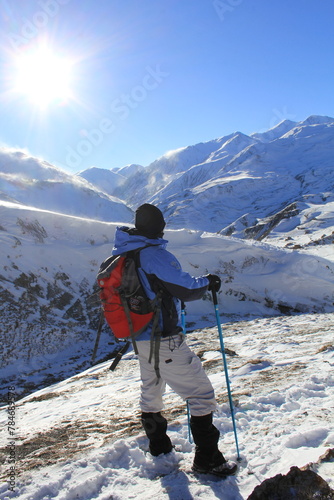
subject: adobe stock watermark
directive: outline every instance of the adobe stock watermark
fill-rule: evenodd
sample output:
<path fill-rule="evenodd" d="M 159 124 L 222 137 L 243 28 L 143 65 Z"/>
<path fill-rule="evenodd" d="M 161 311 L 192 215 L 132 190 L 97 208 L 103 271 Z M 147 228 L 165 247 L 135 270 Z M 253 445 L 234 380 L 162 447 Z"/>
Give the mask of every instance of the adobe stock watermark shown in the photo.
<path fill-rule="evenodd" d="M 14 33 L 12 32 L 7 35 L 11 46 L 14 50 L 18 50 L 24 47 L 40 34 L 41 30 L 45 29 L 51 19 L 56 17 L 59 13 L 61 6 L 68 4 L 71 0 L 38 0 L 38 4 L 41 8 L 35 12 L 30 19 L 23 18 L 21 28 L 19 33 Z"/>
<path fill-rule="evenodd" d="M 150 66 L 145 67 L 146 72 L 140 84 L 133 87 L 129 93 L 123 93 L 117 98 L 112 101 L 110 105 L 110 114 L 102 118 L 96 127 L 90 130 L 82 130 L 80 133 L 84 138 L 78 141 L 75 147 L 67 146 L 65 162 L 68 167 L 74 169 L 80 166 L 82 160 L 90 155 L 94 149 L 102 144 L 106 136 L 110 136 L 116 129 L 116 125 L 117 121 L 124 121 L 130 116 L 131 112 L 139 106 L 147 97 L 149 93 L 158 88 L 165 79 L 169 76 L 168 72 L 161 70 L 160 65 L 156 65 L 154 68 Z"/>
<path fill-rule="evenodd" d="M 296 115 L 289 112 L 287 108 L 288 107 L 284 105 L 282 109 L 273 108 L 272 111 L 273 114 L 268 124 L 268 128 L 264 128 L 257 131 L 257 133 L 263 133 L 273 128 L 283 121 L 288 120 L 294 121 L 296 119 Z"/>
<path fill-rule="evenodd" d="M 224 21 L 227 13 L 230 13 L 234 11 L 236 7 L 242 4 L 244 0 L 214 0 L 212 4 L 218 16 L 221 21 Z"/>
<path fill-rule="evenodd" d="M 8 417 L 7 424 L 8 442 L 6 446 L 6 449 L 8 456 L 7 460 L 8 466 L 7 476 L 8 480 L 8 489 L 13 492 L 14 492 L 16 486 L 17 468 L 16 438 L 16 430 L 17 426 L 16 417 L 16 390 L 15 386 L 8 386 L 7 395 L 7 411 Z"/>
<path fill-rule="evenodd" d="M 271 111 L 273 111 L 273 116 L 270 121 L 269 125 L 269 129 L 274 127 L 280 123 L 285 120 L 292 120 L 292 121 L 296 119 L 296 115 L 289 113 L 287 109 L 287 106 L 283 106 L 282 110 L 275 108 Z"/>

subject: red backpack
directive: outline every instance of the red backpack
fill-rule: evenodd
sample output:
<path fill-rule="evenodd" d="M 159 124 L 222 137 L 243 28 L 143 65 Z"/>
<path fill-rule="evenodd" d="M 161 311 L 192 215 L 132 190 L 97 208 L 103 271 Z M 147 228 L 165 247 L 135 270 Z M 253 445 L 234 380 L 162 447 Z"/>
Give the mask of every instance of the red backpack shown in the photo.
<path fill-rule="evenodd" d="M 129 337 L 133 340 L 142 333 L 153 319 L 152 334 L 157 325 L 160 308 L 160 302 L 156 297 L 152 300 L 149 299 L 140 281 L 137 270 L 140 266 L 139 255 L 139 250 L 131 251 L 121 255 L 108 257 L 101 265 L 97 277 L 97 281 L 100 288 L 100 297 L 105 318 L 112 331 L 113 335 L 118 339 L 128 339 Z"/>

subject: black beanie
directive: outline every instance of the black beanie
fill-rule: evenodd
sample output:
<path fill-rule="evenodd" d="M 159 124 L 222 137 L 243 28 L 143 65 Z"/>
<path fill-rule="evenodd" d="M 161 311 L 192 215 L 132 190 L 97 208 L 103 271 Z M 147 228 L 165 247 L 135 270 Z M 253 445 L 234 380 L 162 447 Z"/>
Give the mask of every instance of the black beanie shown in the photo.
<path fill-rule="evenodd" d="M 162 212 L 158 208 L 153 205 L 147 204 L 143 204 L 136 210 L 135 221 L 135 226 L 139 233 L 147 237 L 151 238 L 155 238 L 163 236 L 163 231 L 166 224 Z"/>

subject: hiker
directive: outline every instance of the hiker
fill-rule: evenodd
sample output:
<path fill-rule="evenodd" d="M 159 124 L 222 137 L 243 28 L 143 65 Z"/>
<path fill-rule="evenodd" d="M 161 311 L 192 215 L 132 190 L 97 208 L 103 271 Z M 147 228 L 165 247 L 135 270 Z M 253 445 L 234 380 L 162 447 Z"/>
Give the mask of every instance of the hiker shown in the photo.
<path fill-rule="evenodd" d="M 182 398 L 188 401 L 190 412 L 190 426 L 196 448 L 193 464 L 193 471 L 205 473 L 212 473 L 223 476 L 233 474 L 237 467 L 235 463 L 227 461 L 218 449 L 219 431 L 213 424 L 213 411 L 217 408 L 213 387 L 202 366 L 200 360 L 187 346 L 181 324 L 181 301 L 193 301 L 201 298 L 207 290 L 219 290 L 221 282 L 219 277 L 211 274 L 196 278 L 183 271 L 179 262 L 166 248 L 167 242 L 163 237 L 165 222 L 162 212 L 154 205 L 144 204 L 137 209 L 135 216 L 135 228 L 118 227 L 115 236 L 115 242 L 112 255 L 120 255 L 129 251 L 141 248 L 139 274 L 147 295 L 151 300 L 159 290 L 162 295 L 160 316 L 158 326 L 161 336 L 155 353 L 158 359 L 158 365 L 150 358 L 152 343 L 150 339 L 152 326 L 147 327 L 136 339 L 141 377 L 141 392 L 140 403 L 142 423 L 149 441 L 149 451 L 154 456 L 170 453 L 174 448 L 167 433 L 167 421 L 161 414 L 163 407 L 162 398 L 167 384 Z"/>

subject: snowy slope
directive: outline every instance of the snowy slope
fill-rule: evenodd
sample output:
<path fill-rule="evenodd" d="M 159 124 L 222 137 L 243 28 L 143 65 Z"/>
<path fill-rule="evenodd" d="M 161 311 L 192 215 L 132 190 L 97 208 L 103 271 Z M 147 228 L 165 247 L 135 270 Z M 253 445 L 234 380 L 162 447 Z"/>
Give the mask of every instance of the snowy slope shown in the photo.
<path fill-rule="evenodd" d="M 76 376 L 35 393 L 16 403 L 15 460 L 14 492 L 8 490 L 9 466 L 5 461 L 14 438 L 5 432 L 1 433 L 0 452 L 4 465 L 1 471 L 0 499 L 17 498 L 21 500 L 89 500 L 166 499 L 181 500 L 202 499 L 245 500 L 257 485 L 276 474 L 286 474 L 292 466 L 309 466 L 334 488 L 334 465 L 329 451 L 334 449 L 333 411 L 334 407 L 333 338 L 334 314 L 268 318 L 223 324 L 230 380 L 234 401 L 237 432 L 241 458 L 238 475 L 221 482 L 211 476 L 189 474 L 194 453 L 194 445 L 188 441 L 186 404 L 169 389 L 165 396 L 165 415 L 169 423 L 169 434 L 177 449 L 169 455 L 153 458 L 147 451 L 147 441 L 140 426 L 138 401 L 140 384 L 138 364 L 132 353 L 127 354 L 114 373 L 108 370 L 109 363 L 103 363 L 87 370 Z M 220 448 L 228 459 L 236 460 L 236 449 L 217 332 L 215 328 L 189 334 L 186 341 L 200 357 L 215 389 L 218 407 L 213 420 L 221 433 Z M 3 409 L 0 413 L 0 424 L 5 430 L 8 414 Z"/>
<path fill-rule="evenodd" d="M 0 199 L 11 201 L 34 207 L 75 216 L 118 222 L 131 221 L 133 217 L 132 212 L 121 200 L 102 192 L 82 178 L 71 175 L 43 161 L 21 152 L 0 149 Z"/>
<path fill-rule="evenodd" d="M 0 296 L 2 315 L 0 336 L 2 349 L 1 378 L 8 377 L 17 384 L 20 379 L 20 393 L 23 394 L 50 381 L 50 377 L 63 378 L 67 370 L 77 370 L 89 362 L 97 327 L 99 312 L 95 280 L 99 265 L 110 254 L 116 225 L 92 220 L 61 215 L 5 202 L 0 202 L 1 225 L 0 230 L 0 239 L 2 251 L 0 278 Z M 223 284 L 219 299 L 225 314 L 230 316 L 247 315 L 258 316 L 284 313 L 313 312 L 329 312 L 333 310 L 334 296 L 334 262 L 310 253 L 282 249 L 262 243 L 256 243 L 200 232 L 179 230 L 166 232 L 170 250 L 179 258 L 185 270 L 196 276 L 214 272 L 221 276 Z M 213 324 L 214 318 L 211 298 L 208 294 L 203 300 L 187 305 L 189 323 L 200 325 Z M 111 339 L 106 331 L 103 341 L 105 347 Z M 53 368 L 53 361 L 62 359 L 61 363 L 57 362 L 57 368 Z"/>
<path fill-rule="evenodd" d="M 26 152 L 12 150 L 5 148 L 0 148 L 0 169 L 1 173 L 12 175 L 16 175 L 24 179 L 31 179 L 46 180 L 61 181 L 65 182 L 71 178 L 71 176 L 62 170 L 41 159 L 29 156 Z"/>
<path fill-rule="evenodd" d="M 2 314 L 1 323 L 1 367 L 6 366 L 6 376 L 22 381 L 21 392 L 29 391 L 38 384 L 45 384 L 54 378 L 67 376 L 63 364 L 71 365 L 70 358 L 77 371 L 81 361 L 76 361 L 76 357 L 90 349 L 94 339 L 99 315 L 97 298 L 94 294 L 95 278 L 99 263 L 110 253 L 115 226 L 108 223 L 101 223 L 90 219 L 76 218 L 5 202 L 0 202 L 1 223 L 0 232 L 1 248 L 0 297 Z M 5 375 L 2 370 L 0 379 L 4 380 Z"/>

